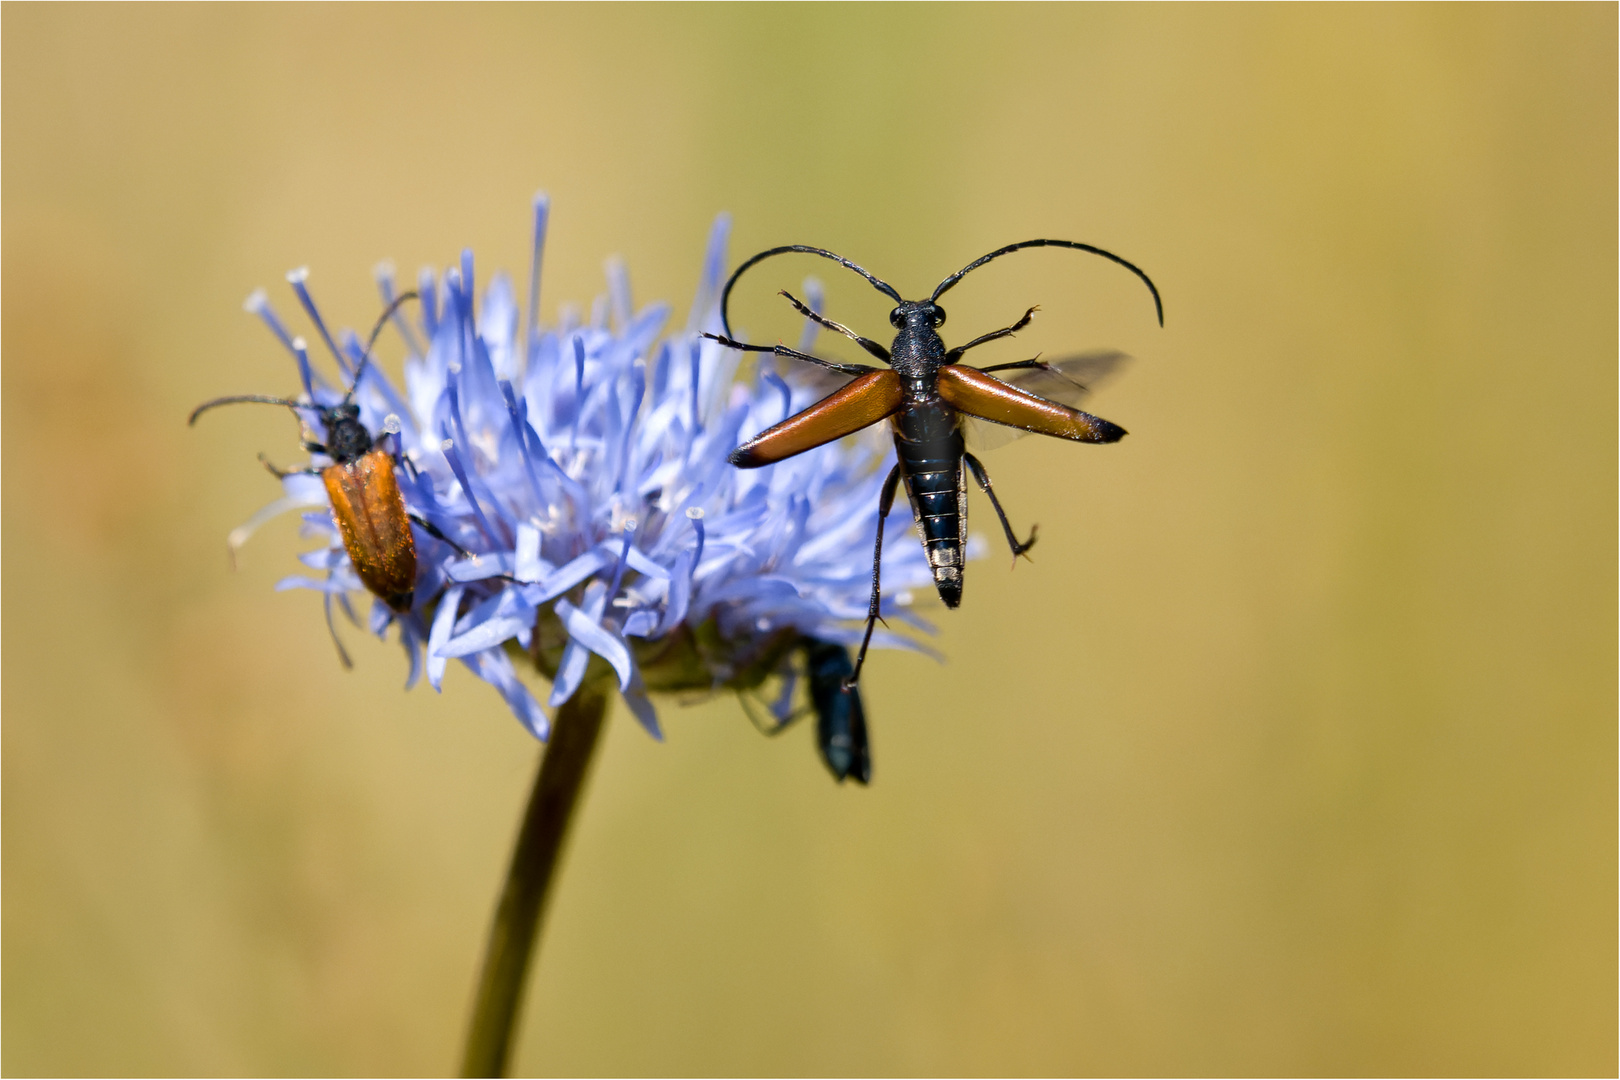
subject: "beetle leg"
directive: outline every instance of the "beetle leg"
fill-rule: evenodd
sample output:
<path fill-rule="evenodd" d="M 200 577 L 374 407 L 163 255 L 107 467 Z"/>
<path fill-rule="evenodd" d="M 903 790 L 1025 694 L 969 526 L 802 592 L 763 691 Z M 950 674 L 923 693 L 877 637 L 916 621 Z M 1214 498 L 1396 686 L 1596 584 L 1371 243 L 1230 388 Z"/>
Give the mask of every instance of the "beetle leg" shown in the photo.
<path fill-rule="evenodd" d="M 1040 360 L 1038 356 L 1029 360 L 1008 363 L 977 368 L 981 372 L 992 372 L 1016 369 L 1039 369 L 1061 375 L 1062 374 L 1053 364 Z"/>
<path fill-rule="evenodd" d="M 463 558 L 472 558 L 474 554 L 452 540 L 437 527 L 422 517 L 414 513 L 407 513 L 409 520 L 421 528 L 430 535 L 451 547 Z"/>
<path fill-rule="evenodd" d="M 261 453 L 259 459 L 269 472 L 279 480 L 291 475 L 319 475 L 325 470 L 315 467 L 287 469 L 282 469 L 276 466 Z"/>
<path fill-rule="evenodd" d="M 794 712 L 786 720 L 777 720 L 773 714 L 765 718 L 761 718 L 756 711 L 757 706 L 746 693 L 739 691 L 738 698 L 747 717 L 753 726 L 763 735 L 774 738 L 786 731 L 808 712 L 802 709 Z"/>
<path fill-rule="evenodd" d="M 429 534 L 452 548 L 462 559 L 477 559 L 476 554 L 463 547 L 450 538 L 428 520 L 414 513 L 407 513 L 408 519 Z M 522 580 L 507 574 L 494 574 L 493 578 L 519 585 L 531 585 L 537 583 Z"/>
<path fill-rule="evenodd" d="M 1000 338 L 1012 335 L 1029 325 L 1034 313 L 1040 309 L 1036 306 L 1028 309 L 1021 319 L 1012 325 L 980 336 L 965 344 L 947 351 L 945 363 L 956 363 L 967 350 Z"/>
<path fill-rule="evenodd" d="M 858 334 L 846 326 L 826 318 L 811 309 L 785 290 L 780 292 L 799 313 L 820 325 L 852 339 L 870 354 L 886 363 L 890 362 L 892 358 L 887 348 L 877 342 Z"/>
<path fill-rule="evenodd" d="M 993 491 L 990 478 L 982 465 L 974 455 L 964 452 L 964 459 L 975 480 L 990 500 L 997 514 L 1014 557 L 1014 566 L 1018 557 L 1026 556 L 1026 552 L 1034 546 L 1038 526 L 1033 525 L 1029 539 L 1023 543 L 1019 543 L 1004 511 Z"/>
<path fill-rule="evenodd" d="M 884 523 L 892 507 L 900 478 L 900 466 L 898 462 L 891 470 L 883 485 L 880 496 L 878 524 L 874 548 L 871 597 L 864 635 L 851 674 L 843 683 L 844 689 L 852 689 L 858 680 L 875 626 L 880 617 L 881 586 L 880 581 Z"/>
<path fill-rule="evenodd" d="M 770 353 L 781 357 L 805 361 L 843 374 L 858 375 L 870 373 L 881 369 L 866 365 L 856 364 L 841 364 L 825 360 L 787 347 L 779 344 L 775 346 L 751 345 L 739 342 L 725 336 L 704 332 L 701 336 L 714 340 L 727 347 L 744 351 Z"/>

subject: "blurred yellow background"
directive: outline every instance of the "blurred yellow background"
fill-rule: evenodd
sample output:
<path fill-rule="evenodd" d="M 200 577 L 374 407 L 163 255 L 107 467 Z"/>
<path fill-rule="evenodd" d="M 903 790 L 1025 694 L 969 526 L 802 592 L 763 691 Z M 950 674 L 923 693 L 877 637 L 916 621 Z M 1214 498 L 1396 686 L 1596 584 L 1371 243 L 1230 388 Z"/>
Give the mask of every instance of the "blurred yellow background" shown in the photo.
<path fill-rule="evenodd" d="M 304 543 L 286 518 L 256 536 L 231 574 L 224 535 L 277 493 L 253 455 L 295 458 L 294 428 L 280 411 L 243 409 L 188 431 L 188 408 L 219 393 L 294 390 L 293 365 L 239 303 L 258 284 L 291 313 L 283 271 L 304 264 L 329 315 L 357 328 L 374 318 L 373 262 L 446 265 L 471 245 L 481 268 L 525 269 L 529 194 L 554 196 L 544 311 L 600 293 L 604 256 L 626 257 L 640 297 L 689 304 L 712 215 L 735 214 L 732 261 L 774 243 L 826 244 L 915 294 L 991 247 L 1039 235 L 1088 240 L 1138 261 L 1165 292 L 1166 329 L 1131 275 L 1075 253 L 1029 252 L 977 273 L 951 295 L 955 341 L 1042 304 L 1036 324 L 995 358 L 1117 346 L 1138 359 L 1089 405 L 1133 434 L 1103 449 L 1028 438 L 987 461 L 1016 524 L 1041 523 L 1034 565 L 974 564 L 962 610 L 938 614 L 948 663 L 880 653 L 865 684 L 876 762 L 872 788 L 836 787 L 815 757 L 810 730 L 763 740 L 730 697 L 666 713 L 664 745 L 616 713 L 574 835 L 529 997 L 516 1070 L 537 1073 L 1607 1073 L 1616 1061 L 1616 6 L 1179 7 L 1175 6 L 10 6 L 3 7 L 4 1070 L 8 1073 L 432 1073 L 454 1068 L 482 942 L 537 749 L 490 689 L 454 667 L 444 693 L 405 692 L 398 646 L 347 633 L 358 669 L 340 670 L 313 594 L 271 592 Z M 828 282 L 832 315 L 882 336 L 886 303 L 825 267 L 782 263 L 749 279 L 738 310 L 758 338 L 798 332 L 772 293 L 812 272 Z"/>

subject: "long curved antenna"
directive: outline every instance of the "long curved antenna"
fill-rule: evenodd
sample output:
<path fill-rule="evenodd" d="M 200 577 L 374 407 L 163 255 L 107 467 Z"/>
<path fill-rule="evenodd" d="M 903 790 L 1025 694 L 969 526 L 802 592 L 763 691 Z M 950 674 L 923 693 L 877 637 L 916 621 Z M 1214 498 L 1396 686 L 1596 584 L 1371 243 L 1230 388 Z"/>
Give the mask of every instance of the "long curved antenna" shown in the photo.
<path fill-rule="evenodd" d="M 200 405 L 189 415 L 188 426 L 193 425 L 200 414 L 217 406 L 235 403 L 261 403 L 285 406 L 295 410 L 300 409 L 319 410 L 319 406 L 290 399 L 260 395 L 234 395 L 211 400 Z"/>
<path fill-rule="evenodd" d="M 363 374 L 370 360 L 372 348 L 387 322 L 405 301 L 419 298 L 415 291 L 406 291 L 392 300 L 378 319 L 369 338 L 350 387 L 341 404 L 346 405 L 350 404 Z"/>
<path fill-rule="evenodd" d="M 721 310 L 723 327 L 728 338 L 735 336 L 729 326 L 728 307 L 729 295 L 736 282 L 746 270 L 766 258 L 785 253 L 808 253 L 829 259 L 860 274 L 876 288 L 898 303 L 905 302 L 894 288 L 854 262 L 824 249 L 802 245 L 787 245 L 762 251 L 741 264 L 728 280 L 721 294 Z"/>
<path fill-rule="evenodd" d="M 1062 240 L 1036 239 L 1012 244 L 991 252 L 975 260 L 941 282 L 930 298 L 930 302 L 935 301 L 970 271 L 998 257 L 1024 248 L 1050 246 L 1075 249 L 1101 256 L 1131 271 L 1144 282 L 1152 294 L 1160 327 L 1164 322 L 1162 303 L 1158 290 L 1147 274 L 1134 264 L 1106 250 L 1088 244 Z"/>

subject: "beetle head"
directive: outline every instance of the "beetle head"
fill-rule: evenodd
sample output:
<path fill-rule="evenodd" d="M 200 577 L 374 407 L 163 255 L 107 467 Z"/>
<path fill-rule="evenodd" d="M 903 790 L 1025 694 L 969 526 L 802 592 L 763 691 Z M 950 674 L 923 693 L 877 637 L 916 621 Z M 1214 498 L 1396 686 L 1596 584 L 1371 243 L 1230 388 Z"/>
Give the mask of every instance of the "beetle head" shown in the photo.
<path fill-rule="evenodd" d="M 360 409 L 358 405 L 348 400 L 328 409 L 321 409 L 321 420 L 327 431 L 325 446 L 335 462 L 345 464 L 362 456 L 373 448 L 373 440 L 359 419 Z"/>
<path fill-rule="evenodd" d="M 897 330 L 934 330 L 944 324 L 946 317 L 945 309 L 931 301 L 903 301 L 889 313 L 891 325 Z"/>

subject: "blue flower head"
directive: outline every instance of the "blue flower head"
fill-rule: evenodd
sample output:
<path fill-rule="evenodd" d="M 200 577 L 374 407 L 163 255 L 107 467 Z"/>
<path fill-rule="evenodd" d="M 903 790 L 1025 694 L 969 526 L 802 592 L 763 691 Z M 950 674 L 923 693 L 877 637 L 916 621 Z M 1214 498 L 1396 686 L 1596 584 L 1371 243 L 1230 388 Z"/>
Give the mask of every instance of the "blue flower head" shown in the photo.
<path fill-rule="evenodd" d="M 412 608 L 401 615 L 374 597 L 368 626 L 381 637 L 394 624 L 411 666 L 407 687 L 422 675 L 438 690 L 448 661 L 458 660 L 497 690 L 526 729 L 544 740 L 549 721 L 513 666 L 521 658 L 551 680 L 550 707 L 576 693 L 595 655 L 609 668 L 632 713 L 653 736 L 661 734 L 649 691 L 752 690 L 771 675 L 787 675 L 793 650 L 809 643 L 855 644 L 866 611 L 885 443 L 881 433 L 862 433 L 759 470 L 738 471 L 725 458 L 739 442 L 815 401 L 826 389 L 810 374 L 759 366 L 752 385 L 737 378 L 742 355 L 699 336 L 718 327 L 717 303 L 729 225 L 723 215 L 711 230 L 697 294 L 684 327 L 670 330 L 668 304 L 635 307 L 625 267 L 608 263 L 608 289 L 584 320 L 566 310 L 555 328 L 538 323 L 539 280 L 549 201 L 537 195 L 526 304 L 520 304 L 508 275 L 496 273 L 479 295 L 471 251 L 440 275 L 424 268 L 417 281 L 418 303 L 401 305 L 388 319 L 406 349 L 403 391 L 368 363 L 353 394 L 365 427 L 389 449 L 408 511 L 436 528 L 448 542 L 417 532 L 418 575 Z M 312 573 L 285 578 L 277 588 L 312 588 L 355 619 L 348 597 L 361 589 L 317 475 L 288 475 L 280 497 L 230 536 L 234 551 L 263 520 L 302 507 L 305 533 L 326 542 L 299 558 Z M 307 319 L 341 371 L 341 381 L 327 381 L 261 290 L 246 302 L 296 359 L 305 401 L 329 407 L 341 401 L 366 352 L 354 331 L 332 332 L 308 289 L 303 270 L 287 276 Z M 886 543 L 884 616 L 928 629 L 904 604 L 909 587 L 928 587 L 933 578 L 918 544 Z M 386 264 L 375 275 L 385 304 L 399 293 Z M 873 645 L 919 647 L 905 636 L 879 631 Z M 790 715 L 791 685 L 771 707 L 779 723 Z M 802 348 L 809 349 L 816 325 L 807 321 Z"/>

